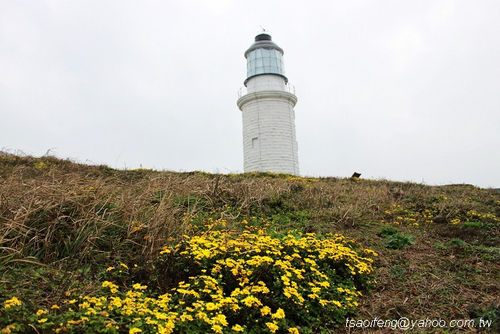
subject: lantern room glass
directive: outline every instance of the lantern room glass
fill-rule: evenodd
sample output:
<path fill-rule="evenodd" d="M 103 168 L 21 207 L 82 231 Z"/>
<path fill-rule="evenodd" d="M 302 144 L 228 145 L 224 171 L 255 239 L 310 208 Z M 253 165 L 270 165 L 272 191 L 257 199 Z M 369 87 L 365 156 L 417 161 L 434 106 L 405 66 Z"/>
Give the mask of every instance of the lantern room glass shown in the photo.
<path fill-rule="evenodd" d="M 257 75 L 262 74 L 276 74 L 284 76 L 284 71 L 283 60 L 281 52 L 275 49 L 259 48 L 252 51 L 247 55 L 247 78 Z"/>

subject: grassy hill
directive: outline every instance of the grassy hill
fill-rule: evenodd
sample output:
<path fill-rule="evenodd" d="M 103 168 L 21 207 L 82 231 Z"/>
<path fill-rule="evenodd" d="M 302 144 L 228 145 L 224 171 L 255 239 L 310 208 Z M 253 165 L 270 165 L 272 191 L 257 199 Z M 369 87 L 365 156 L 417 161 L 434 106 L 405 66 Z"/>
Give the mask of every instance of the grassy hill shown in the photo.
<path fill-rule="evenodd" d="M 130 289 L 133 283 L 147 284 L 155 297 L 179 283 L 177 271 L 187 270 L 176 262 L 158 262 L 160 252 L 179 252 L 177 247 L 191 247 L 194 236 L 208 237 L 222 231 L 241 231 L 241 235 L 233 235 L 237 240 L 248 227 L 257 234 L 268 234 L 273 241 L 305 240 L 308 232 L 312 243 L 337 233 L 354 240 L 351 247 L 356 254 L 363 254 L 359 247 L 370 249 L 378 253 L 373 263 L 374 271 L 366 276 L 366 285 L 354 277 L 342 276 L 364 294 L 357 299 L 356 316 L 352 310 L 334 314 L 342 318 L 324 326 L 345 332 L 344 317 L 349 316 L 355 319 L 397 319 L 403 317 L 411 319 L 492 319 L 495 332 L 499 327 L 500 301 L 500 193 L 467 185 L 429 186 L 419 184 L 358 179 L 308 178 L 262 173 L 220 175 L 197 172 L 180 173 L 145 170 L 117 170 L 104 166 L 88 166 L 54 158 L 37 158 L 0 154 L 0 301 L 5 312 L 0 318 L 0 331 L 52 331 L 58 324 L 46 325 L 40 316 L 71 307 L 71 299 L 77 296 L 94 296 L 110 281 L 121 289 Z M 297 327 L 302 332 L 328 330 L 317 325 Z M 126 270 L 127 278 L 117 272 L 121 265 Z M 273 316 L 274 322 L 280 324 L 285 320 Z M 125 332 L 132 329 L 122 326 L 116 331 Z M 341 275 L 339 265 L 331 272 Z M 64 319 L 64 311 L 53 319 Z"/>

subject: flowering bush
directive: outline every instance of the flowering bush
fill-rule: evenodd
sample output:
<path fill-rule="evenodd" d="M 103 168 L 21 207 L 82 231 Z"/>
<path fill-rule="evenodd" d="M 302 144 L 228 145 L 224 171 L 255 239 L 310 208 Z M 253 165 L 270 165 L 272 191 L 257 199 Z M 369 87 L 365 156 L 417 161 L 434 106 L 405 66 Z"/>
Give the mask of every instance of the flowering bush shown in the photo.
<path fill-rule="evenodd" d="M 48 309 L 41 309 L 27 319 L 18 318 L 23 314 L 21 303 L 17 298 L 5 301 L 4 311 L 8 313 L 12 322 L 5 332 L 22 331 L 32 325 L 42 330 L 60 332 L 197 333 L 306 333 L 317 332 L 322 328 L 331 328 L 343 322 L 345 318 L 355 312 L 357 301 L 373 270 L 372 263 L 375 252 L 361 248 L 351 241 L 340 235 L 321 236 L 311 233 L 306 234 L 290 232 L 285 234 L 269 233 L 262 229 L 247 228 L 243 231 L 219 230 L 210 230 L 200 235 L 185 237 L 180 243 L 164 247 L 153 265 L 154 271 L 149 282 L 127 284 L 126 280 L 119 282 L 103 281 L 100 292 L 92 296 L 79 296 L 65 301 Z M 107 269 L 107 273 L 116 278 L 116 271 L 123 270 L 127 274 L 128 266 L 120 264 Z"/>

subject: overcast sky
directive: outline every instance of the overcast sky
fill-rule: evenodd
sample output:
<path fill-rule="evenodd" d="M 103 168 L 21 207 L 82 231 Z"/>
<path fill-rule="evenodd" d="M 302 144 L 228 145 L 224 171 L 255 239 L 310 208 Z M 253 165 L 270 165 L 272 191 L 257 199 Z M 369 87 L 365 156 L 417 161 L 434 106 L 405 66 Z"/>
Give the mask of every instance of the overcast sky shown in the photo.
<path fill-rule="evenodd" d="M 297 94 L 296 125 L 301 175 L 349 177 L 355 170 L 367 178 L 424 182 L 428 184 L 468 183 L 486 187 L 500 187 L 500 1 L 383 0 L 363 1 L 240 1 L 218 0 L 150 1 L 32 1 L 0 0 L 0 149 L 40 156 L 51 150 L 50 154 L 84 163 L 105 164 L 119 168 L 139 167 L 180 171 L 243 172 L 242 115 L 236 106 L 237 92 L 245 80 L 246 64 L 243 54 L 263 26 L 284 51 L 285 71 Z"/>

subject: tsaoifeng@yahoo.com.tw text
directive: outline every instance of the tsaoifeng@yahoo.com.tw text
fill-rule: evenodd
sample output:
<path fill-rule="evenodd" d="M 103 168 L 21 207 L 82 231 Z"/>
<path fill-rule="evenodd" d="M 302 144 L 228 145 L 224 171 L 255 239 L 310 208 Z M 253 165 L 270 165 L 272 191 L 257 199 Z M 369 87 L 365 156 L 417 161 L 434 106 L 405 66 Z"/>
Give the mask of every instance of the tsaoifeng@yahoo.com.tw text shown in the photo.
<path fill-rule="evenodd" d="M 440 319 L 411 319 L 404 317 L 397 319 L 380 319 L 376 317 L 372 319 L 356 319 L 346 318 L 345 328 L 389 328 L 394 330 L 398 329 L 402 330 L 432 328 L 453 328 L 457 329 L 478 328 L 490 328 L 492 324 L 492 320 L 480 318 L 481 319 L 454 319 L 450 320 Z"/>

